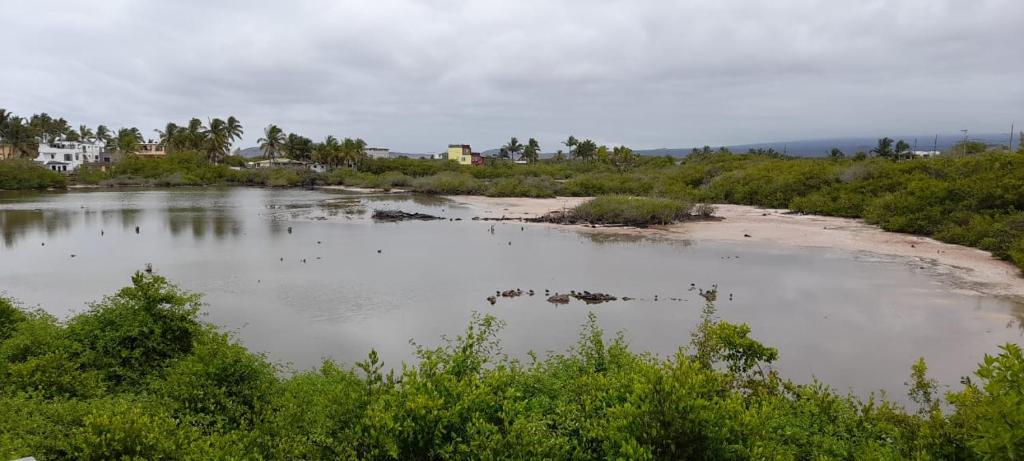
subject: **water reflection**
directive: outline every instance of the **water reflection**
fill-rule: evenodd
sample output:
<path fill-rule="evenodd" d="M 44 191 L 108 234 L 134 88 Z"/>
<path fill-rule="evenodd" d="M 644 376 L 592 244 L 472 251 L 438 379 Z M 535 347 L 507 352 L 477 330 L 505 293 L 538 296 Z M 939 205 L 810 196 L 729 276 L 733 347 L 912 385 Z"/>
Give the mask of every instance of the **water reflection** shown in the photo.
<path fill-rule="evenodd" d="M 787 377 L 806 382 L 812 374 L 844 390 L 850 387 L 866 391 L 883 388 L 899 396 L 911 363 L 923 354 L 941 381 L 953 384 L 1000 344 L 1021 339 L 1024 310 L 1019 304 L 959 289 L 926 263 L 824 250 L 654 238 L 622 232 L 581 232 L 559 227 L 471 221 L 477 211 L 440 198 L 401 194 L 358 195 L 321 191 L 250 189 L 203 190 L 175 189 L 5 195 L 0 192 L 0 226 L 6 247 L 0 248 L 0 289 L 62 317 L 126 285 L 129 275 L 148 263 L 186 289 L 205 294 L 209 321 L 237 330 L 245 344 L 278 360 L 312 367 L 324 355 L 348 362 L 361 359 L 373 347 L 393 366 L 411 357 L 409 339 L 427 342 L 462 330 L 474 310 L 496 315 L 509 323 L 501 338 L 509 354 L 563 350 L 572 343 L 589 310 L 597 313 L 606 331 L 624 330 L 634 349 L 669 355 L 686 342 L 699 317 L 702 301 L 689 287 L 722 286 L 718 312 L 727 320 L 750 324 L 757 339 L 780 349 L 780 367 Z M 485 297 L 509 288 L 559 291 L 588 290 L 639 298 L 588 306 L 576 303 L 554 308 L 542 295 L 487 302 Z M 450 221 L 376 223 L 366 215 L 378 207 L 454 218 Z"/>
<path fill-rule="evenodd" d="M 188 231 L 194 239 L 202 239 L 209 234 L 219 240 L 228 237 L 237 237 L 243 234 L 243 225 L 229 210 L 219 209 L 208 209 L 194 207 L 190 208 L 169 208 L 164 212 L 168 229 L 173 236 L 179 237 Z"/>
<path fill-rule="evenodd" d="M 73 221 L 78 213 L 73 211 L 63 210 L 0 210 L 0 230 L 2 234 L 5 248 L 13 248 L 18 241 L 34 234 L 51 238 L 59 234 L 69 232 L 73 226 Z"/>

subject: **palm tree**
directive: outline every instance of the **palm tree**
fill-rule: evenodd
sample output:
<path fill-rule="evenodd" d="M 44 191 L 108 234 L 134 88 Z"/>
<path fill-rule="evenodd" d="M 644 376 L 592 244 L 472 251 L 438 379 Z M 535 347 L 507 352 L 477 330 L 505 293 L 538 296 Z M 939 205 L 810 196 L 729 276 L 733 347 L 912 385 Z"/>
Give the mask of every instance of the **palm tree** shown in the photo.
<path fill-rule="evenodd" d="M 278 126 L 271 124 L 266 127 L 265 130 L 264 136 L 257 141 L 262 152 L 272 160 L 277 156 L 285 142 L 285 136 L 283 131 Z"/>
<path fill-rule="evenodd" d="M 111 132 L 106 126 L 101 124 L 102 125 L 98 125 L 95 131 L 95 137 L 98 141 L 102 141 L 105 144 L 109 144 L 112 140 Z"/>
<path fill-rule="evenodd" d="M 894 154 L 897 160 L 904 157 L 912 156 L 911 147 L 908 143 L 901 139 L 896 142 Z"/>
<path fill-rule="evenodd" d="M 843 152 L 838 148 L 837 147 L 833 147 L 829 152 L 829 156 L 833 158 L 842 158 L 845 156 Z"/>
<path fill-rule="evenodd" d="M 174 123 L 169 121 L 166 125 L 164 130 L 154 130 L 158 135 L 159 143 L 166 151 L 174 151 L 181 147 L 183 129 Z"/>
<path fill-rule="evenodd" d="M 229 116 L 226 122 L 227 126 L 227 130 L 229 139 L 232 143 L 237 140 L 240 140 L 244 132 L 242 126 L 237 118 L 233 116 Z"/>
<path fill-rule="evenodd" d="M 573 154 L 573 158 L 586 161 L 592 159 L 597 155 L 598 147 L 594 141 L 587 139 L 577 144 Z"/>
<path fill-rule="evenodd" d="M 508 154 L 511 160 L 515 160 L 515 156 L 522 151 L 524 146 L 520 143 L 516 137 L 511 137 L 509 142 L 504 146 L 502 147 L 502 151 Z"/>
<path fill-rule="evenodd" d="M 891 138 L 885 137 L 878 140 L 878 145 L 870 151 L 881 157 L 885 157 L 887 158 L 893 156 L 893 151 L 892 147 L 894 142 Z"/>
<path fill-rule="evenodd" d="M 80 125 L 78 129 L 78 136 L 82 142 L 91 142 L 95 141 L 95 133 L 86 125 Z"/>
<path fill-rule="evenodd" d="M 580 143 L 574 136 L 570 135 L 567 140 L 562 143 L 567 146 L 568 152 L 569 157 L 574 157 L 573 152 L 574 154 L 574 148 Z"/>
<path fill-rule="evenodd" d="M 6 119 L 0 126 L 0 140 L 11 147 L 12 151 L 16 157 L 23 158 L 30 158 L 35 156 L 39 146 L 38 135 L 38 131 L 21 117 L 7 115 Z"/>
<path fill-rule="evenodd" d="M 361 139 L 346 138 L 341 142 L 340 153 L 340 161 L 346 165 L 355 168 L 361 163 L 365 156 L 365 151 L 366 143 Z"/>
<path fill-rule="evenodd" d="M 230 151 L 231 141 L 227 123 L 219 118 L 215 118 L 209 121 L 209 127 L 204 132 L 207 156 L 211 162 L 216 163 Z"/>
<path fill-rule="evenodd" d="M 540 148 L 538 141 L 534 138 L 530 138 L 523 152 L 522 158 L 526 159 L 529 162 L 535 162 L 539 160 Z"/>
<path fill-rule="evenodd" d="M 140 146 L 144 141 L 143 137 L 138 128 L 133 127 L 131 128 L 120 128 L 113 140 L 113 146 L 114 150 L 122 155 L 129 155 L 138 152 Z"/>
<path fill-rule="evenodd" d="M 333 168 L 337 166 L 339 162 L 339 156 L 341 147 L 336 137 L 329 135 L 324 140 L 322 143 L 318 143 L 314 147 L 312 156 L 314 161 L 328 166 Z"/>

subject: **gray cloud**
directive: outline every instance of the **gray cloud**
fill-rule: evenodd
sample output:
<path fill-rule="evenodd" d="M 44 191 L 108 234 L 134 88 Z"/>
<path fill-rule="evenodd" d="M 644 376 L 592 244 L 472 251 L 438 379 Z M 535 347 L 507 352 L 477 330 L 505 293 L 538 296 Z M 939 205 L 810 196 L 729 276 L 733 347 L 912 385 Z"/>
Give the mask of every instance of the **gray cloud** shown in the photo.
<path fill-rule="evenodd" d="M 247 127 L 245 145 L 252 145 L 267 122 L 317 139 L 327 134 L 364 137 L 369 143 L 412 152 L 440 151 L 449 142 L 469 142 L 481 148 L 495 147 L 512 135 L 537 138 L 551 151 L 568 134 L 637 147 L 685 146 L 834 136 L 1003 130 L 1015 116 L 1024 125 L 1023 3 L 1017 0 L 709 1 L 524 0 L 518 1 L 411 0 L 270 2 L 244 1 L 206 2 L 5 0 L 0 14 L 9 43 L 0 50 L 0 106 L 22 114 L 46 111 L 78 123 L 139 126 L 146 132 L 171 120 L 236 114 Z"/>

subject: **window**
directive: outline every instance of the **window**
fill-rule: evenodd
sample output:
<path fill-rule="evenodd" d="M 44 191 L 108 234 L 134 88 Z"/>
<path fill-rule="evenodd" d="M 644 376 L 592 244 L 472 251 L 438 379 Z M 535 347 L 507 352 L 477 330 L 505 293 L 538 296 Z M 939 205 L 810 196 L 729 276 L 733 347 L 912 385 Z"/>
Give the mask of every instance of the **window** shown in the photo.
<path fill-rule="evenodd" d="M 64 154 L 64 160 L 67 161 L 72 161 L 72 157 L 71 154 Z"/>

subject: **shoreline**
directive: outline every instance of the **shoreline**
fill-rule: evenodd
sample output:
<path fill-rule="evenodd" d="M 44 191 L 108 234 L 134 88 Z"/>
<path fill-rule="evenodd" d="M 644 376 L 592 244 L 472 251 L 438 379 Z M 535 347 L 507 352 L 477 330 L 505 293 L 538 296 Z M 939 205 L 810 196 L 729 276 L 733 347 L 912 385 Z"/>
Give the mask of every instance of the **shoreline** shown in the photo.
<path fill-rule="evenodd" d="M 764 209 L 751 206 L 715 204 L 717 220 L 697 220 L 646 228 L 620 227 L 593 227 L 582 225 L 543 224 L 581 232 L 602 233 L 687 240 L 767 243 L 795 247 L 835 249 L 852 252 L 862 252 L 897 257 L 934 270 L 938 276 L 950 279 L 955 288 L 977 293 L 1024 300 L 1024 280 L 1019 269 L 1011 263 L 995 258 L 988 252 L 974 248 L 941 242 L 924 236 L 889 232 L 858 219 L 796 214 L 784 209 Z M 589 197 L 561 197 L 545 199 L 517 198 L 495 198 L 480 196 L 446 196 L 452 200 L 491 217 L 534 218 L 552 211 L 570 208 L 589 199 Z"/>

